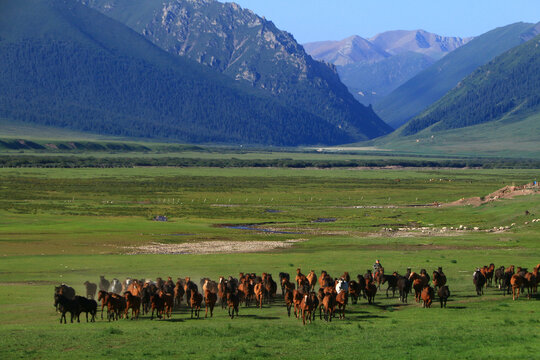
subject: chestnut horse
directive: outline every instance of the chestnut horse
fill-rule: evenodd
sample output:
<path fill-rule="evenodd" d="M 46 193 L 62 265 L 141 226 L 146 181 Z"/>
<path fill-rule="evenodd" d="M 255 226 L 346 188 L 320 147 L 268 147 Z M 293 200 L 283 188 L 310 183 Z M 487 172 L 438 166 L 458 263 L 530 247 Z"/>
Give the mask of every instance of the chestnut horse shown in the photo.
<path fill-rule="evenodd" d="M 345 319 L 345 309 L 348 302 L 348 283 L 344 280 L 341 279 L 337 281 L 336 286 L 336 290 L 337 294 L 336 297 L 336 301 L 340 319 Z"/>
<path fill-rule="evenodd" d="M 306 278 L 307 278 L 309 285 L 309 291 L 313 291 L 315 288 L 316 283 L 317 285 L 317 275 L 316 275 L 314 270 L 311 270 L 309 274 L 308 274 Z"/>
<path fill-rule="evenodd" d="M 200 294 L 196 289 L 192 292 L 190 301 L 191 311 L 191 318 L 195 317 L 194 316 L 194 315 L 198 318 L 199 318 L 201 306 L 202 304 L 203 298 L 202 294 Z"/>
<path fill-rule="evenodd" d="M 228 313 L 232 320 L 233 318 L 234 320 L 235 312 L 237 317 L 238 317 L 239 305 L 239 298 L 238 293 L 234 293 L 228 292 L 227 297 Z"/>
<path fill-rule="evenodd" d="M 131 308 L 132 314 L 132 319 L 138 319 L 140 311 L 141 303 L 141 298 L 132 294 L 130 291 L 125 291 L 124 295 L 126 302 L 125 316 L 127 320 L 128 318 L 128 313 Z"/>
<path fill-rule="evenodd" d="M 205 289 L 205 318 L 206 318 L 208 314 L 208 310 L 210 309 L 210 316 L 213 317 L 213 310 L 215 305 L 217 301 L 217 294 L 213 292 L 212 293 L 209 289 Z"/>
<path fill-rule="evenodd" d="M 434 289 L 430 286 L 428 285 L 422 289 L 421 297 L 423 302 L 422 307 L 426 308 L 430 308 L 434 297 Z"/>

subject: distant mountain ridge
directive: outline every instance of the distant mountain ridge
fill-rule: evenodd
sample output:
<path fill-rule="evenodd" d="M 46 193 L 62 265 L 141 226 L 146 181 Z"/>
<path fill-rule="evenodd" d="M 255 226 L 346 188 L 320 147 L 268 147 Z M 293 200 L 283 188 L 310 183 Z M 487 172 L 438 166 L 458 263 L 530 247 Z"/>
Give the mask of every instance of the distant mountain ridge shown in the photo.
<path fill-rule="evenodd" d="M 472 37 L 463 38 L 457 37 L 448 37 L 439 35 L 422 30 L 407 31 L 403 30 L 394 30 L 378 34 L 368 40 L 379 48 L 393 55 L 408 52 L 420 53 L 437 60 L 441 58 L 445 55 L 464 45 L 472 39 Z"/>
<path fill-rule="evenodd" d="M 361 62 L 376 62 L 398 54 L 413 52 L 423 54 L 437 60 L 470 41 L 473 38 L 447 37 L 438 35 L 422 30 L 397 30 L 380 33 L 368 39 L 355 35 L 339 41 L 326 41 L 307 43 L 303 44 L 306 51 L 316 59 L 323 60 L 332 64 L 341 66 Z"/>
<path fill-rule="evenodd" d="M 447 54 L 468 42 L 472 38 L 446 37 L 420 30 L 407 31 L 402 30 L 388 31 L 367 39 L 355 35 L 339 41 L 326 41 L 303 44 L 306 51 L 315 58 L 336 65 L 341 79 L 357 99 L 364 104 L 375 104 L 405 82 Z"/>
<path fill-rule="evenodd" d="M 355 35 L 339 41 L 328 41 L 308 43 L 303 45 L 307 53 L 317 59 L 340 66 L 362 62 L 373 63 L 387 58 L 392 55 L 375 45 L 368 40 L 356 35 Z"/>
<path fill-rule="evenodd" d="M 493 58 L 533 37 L 540 29 L 539 24 L 521 23 L 516 23 L 492 30 L 475 38 L 422 71 L 393 91 L 374 106 L 379 115 L 391 126 L 398 128 L 442 97 L 465 77 L 481 66 L 492 60 Z"/>
<path fill-rule="evenodd" d="M 288 32 L 279 30 L 273 23 L 234 3 L 223 3 L 213 0 L 179 0 L 173 1 L 151 0 L 78 0 L 82 3 L 129 26 L 163 49 L 170 53 L 192 59 L 232 78 L 268 92 L 285 104 L 304 110 L 322 118 L 359 139 L 367 139 L 383 135 L 391 131 L 390 127 L 381 120 L 372 109 L 361 104 L 350 94 L 346 86 L 341 82 L 334 66 L 313 60 Z"/>

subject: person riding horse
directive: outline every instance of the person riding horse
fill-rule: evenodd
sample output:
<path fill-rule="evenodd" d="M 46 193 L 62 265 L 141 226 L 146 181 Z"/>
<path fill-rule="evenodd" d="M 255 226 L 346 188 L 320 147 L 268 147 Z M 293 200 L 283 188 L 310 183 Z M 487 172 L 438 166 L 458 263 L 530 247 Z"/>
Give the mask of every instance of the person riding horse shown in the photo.
<path fill-rule="evenodd" d="M 377 259 L 375 263 L 373 265 L 373 274 L 375 274 L 379 272 L 382 268 L 382 263 L 381 265 L 380 260 Z"/>

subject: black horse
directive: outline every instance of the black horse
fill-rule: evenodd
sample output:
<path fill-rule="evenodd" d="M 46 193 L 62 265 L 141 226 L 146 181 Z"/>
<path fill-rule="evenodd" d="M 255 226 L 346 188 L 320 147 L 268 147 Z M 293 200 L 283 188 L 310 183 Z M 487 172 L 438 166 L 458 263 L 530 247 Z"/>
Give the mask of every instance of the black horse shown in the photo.
<path fill-rule="evenodd" d="M 499 289 L 502 289 L 502 285 L 504 278 L 505 271 L 505 267 L 503 266 L 501 266 L 495 270 L 494 276 L 495 282 Z"/>
<path fill-rule="evenodd" d="M 60 324 L 63 318 L 65 324 L 67 323 L 66 318 L 66 313 L 70 311 L 71 317 L 71 323 L 73 323 L 73 319 L 77 316 L 77 321 L 80 322 L 79 318 L 80 310 L 79 302 L 74 299 L 70 299 L 60 294 L 55 294 L 54 298 L 55 302 L 54 306 L 61 312 Z"/>
<path fill-rule="evenodd" d="M 391 275 L 384 275 L 386 274 L 381 275 L 381 284 L 388 283 L 388 287 L 386 291 L 386 295 L 388 299 L 389 295 L 388 297 L 388 292 L 391 288 L 392 289 L 393 295 L 394 298 L 395 296 L 395 292 L 397 287 L 398 277 L 397 272 L 395 276 L 394 274 Z"/>
<path fill-rule="evenodd" d="M 444 285 L 445 286 L 441 286 L 438 290 L 438 294 L 440 301 L 441 308 L 446 308 L 447 299 L 448 299 L 450 295 L 450 291 L 448 286 Z"/>
<path fill-rule="evenodd" d="M 477 295 L 483 295 L 483 288 L 486 282 L 486 280 L 485 276 L 481 273 L 480 269 L 476 269 L 476 270 L 473 275 L 473 282 L 476 288 Z"/>
<path fill-rule="evenodd" d="M 80 321 L 79 319 L 80 313 L 85 312 L 86 314 L 86 320 L 88 323 L 88 315 L 90 312 L 91 318 L 90 322 L 95 322 L 95 318 L 97 311 L 98 304 L 95 300 L 89 299 L 85 297 L 77 296 L 75 296 L 75 301 L 78 303 L 79 307 L 79 314 L 77 315 L 78 321 L 79 323 Z"/>
<path fill-rule="evenodd" d="M 399 291 L 400 301 L 404 303 L 408 303 L 407 302 L 408 295 L 412 287 L 411 285 L 411 281 L 405 276 L 399 276 L 397 280 L 397 286 Z"/>

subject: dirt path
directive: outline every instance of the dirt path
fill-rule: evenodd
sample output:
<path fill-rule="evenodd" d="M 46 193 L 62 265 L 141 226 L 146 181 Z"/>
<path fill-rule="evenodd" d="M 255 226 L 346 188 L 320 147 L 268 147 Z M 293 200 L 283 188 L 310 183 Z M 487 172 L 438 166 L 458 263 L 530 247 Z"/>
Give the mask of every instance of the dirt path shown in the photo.
<path fill-rule="evenodd" d="M 506 186 L 482 198 L 481 197 L 463 198 L 459 200 L 449 203 L 441 204 L 441 206 L 464 206 L 466 205 L 479 206 L 487 203 L 504 199 L 511 199 L 517 196 L 530 195 L 537 193 L 540 193 L 540 189 L 532 183 L 520 186 Z"/>
<path fill-rule="evenodd" d="M 291 239 L 283 241 L 206 241 L 193 243 L 171 244 L 153 243 L 145 245 L 130 247 L 123 247 L 127 250 L 127 254 L 206 254 L 229 253 L 242 253 L 261 252 L 292 247 L 295 243 L 307 241 L 307 239 Z"/>

